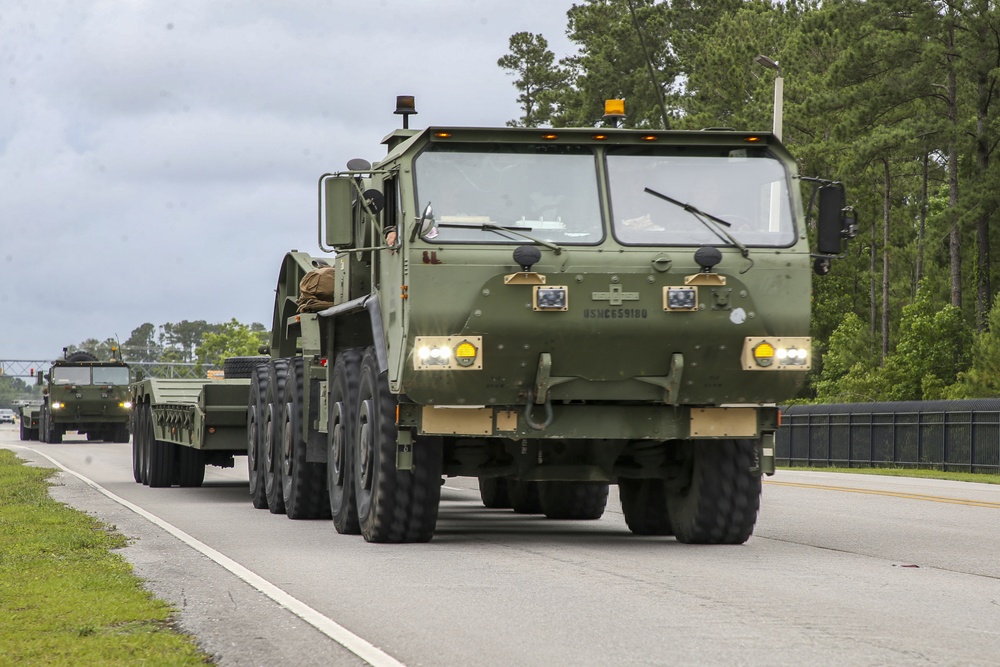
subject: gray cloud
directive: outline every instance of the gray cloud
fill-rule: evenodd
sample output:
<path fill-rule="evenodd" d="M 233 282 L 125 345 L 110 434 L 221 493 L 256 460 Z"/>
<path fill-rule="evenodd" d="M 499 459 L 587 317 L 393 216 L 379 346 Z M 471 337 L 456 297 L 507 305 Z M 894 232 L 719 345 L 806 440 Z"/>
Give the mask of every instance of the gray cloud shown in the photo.
<path fill-rule="evenodd" d="M 270 323 L 273 289 L 281 256 L 291 248 L 317 253 L 315 189 L 319 174 L 343 167 L 352 156 L 378 160 L 384 149 L 378 142 L 400 122 L 392 113 L 396 94 L 415 94 L 419 112 L 414 124 L 500 125 L 519 115 L 511 79 L 495 65 L 513 32 L 543 32 L 558 57 L 567 53 L 565 14 L 572 2 L 542 3 L 526 0 L 460 0 L 355 2 L 310 0 L 245 2 L 70 0 L 63 2 L 4 2 L 0 14 L 0 224 L 0 358 L 51 358 L 66 345 L 91 337 L 126 336 L 140 324 L 196 319 Z"/>

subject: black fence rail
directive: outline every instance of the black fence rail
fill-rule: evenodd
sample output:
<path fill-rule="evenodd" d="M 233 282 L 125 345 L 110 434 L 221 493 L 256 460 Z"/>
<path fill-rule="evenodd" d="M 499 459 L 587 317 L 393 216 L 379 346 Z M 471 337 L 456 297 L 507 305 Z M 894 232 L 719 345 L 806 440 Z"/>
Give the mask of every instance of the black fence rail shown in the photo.
<path fill-rule="evenodd" d="M 790 406 L 783 409 L 782 424 L 777 433 L 775 455 L 777 465 L 794 466 L 877 467 L 907 467 L 994 474 L 1000 473 L 1000 399 L 976 399 L 956 401 L 895 402 Z"/>

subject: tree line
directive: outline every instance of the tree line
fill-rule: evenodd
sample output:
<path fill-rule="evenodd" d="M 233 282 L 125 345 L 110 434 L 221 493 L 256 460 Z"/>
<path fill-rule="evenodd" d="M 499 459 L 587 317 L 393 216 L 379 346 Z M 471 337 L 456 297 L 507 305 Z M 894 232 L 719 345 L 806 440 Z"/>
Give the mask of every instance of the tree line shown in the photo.
<path fill-rule="evenodd" d="M 600 126 L 605 99 L 622 98 L 627 104 L 623 127 L 689 130 L 720 126 L 754 130 L 770 129 L 775 73 L 754 59 L 762 54 L 778 64 L 784 85 L 784 142 L 797 158 L 800 173 L 843 181 L 860 218 L 860 234 L 829 276 L 814 279 L 813 335 L 817 358 L 804 399 L 827 402 L 956 398 L 998 395 L 1000 358 L 1000 315 L 996 303 L 991 227 L 1000 206 L 1000 161 L 994 159 L 1000 134 L 997 79 L 1000 74 L 1000 15 L 992 2 L 981 0 L 790 0 L 770 2 L 766 0 L 586 0 L 568 9 L 566 33 L 576 52 L 556 57 L 543 34 L 516 32 L 497 64 L 513 77 L 522 116 L 507 123 L 513 126 Z"/>

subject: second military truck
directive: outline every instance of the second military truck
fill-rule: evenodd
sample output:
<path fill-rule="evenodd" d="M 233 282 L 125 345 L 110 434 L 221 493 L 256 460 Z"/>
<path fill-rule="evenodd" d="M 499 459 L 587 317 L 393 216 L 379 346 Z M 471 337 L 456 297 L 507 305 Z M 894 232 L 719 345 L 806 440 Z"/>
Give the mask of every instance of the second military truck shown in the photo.
<path fill-rule="evenodd" d="M 794 158 L 767 132 L 433 127 L 409 130 L 412 98 L 399 98 L 405 126 L 384 137 L 387 155 L 373 164 L 359 158 L 320 179 L 319 245 L 328 259 L 294 251 L 286 255 L 279 273 L 268 356 L 249 369 L 244 390 L 245 450 L 247 457 L 253 504 L 296 519 L 332 517 L 336 530 L 377 542 L 425 542 L 434 536 L 443 476 L 475 476 L 485 505 L 560 519 L 597 519 L 604 511 L 611 484 L 617 484 L 627 526 L 638 535 L 671 535 L 686 543 L 743 543 L 753 534 L 763 475 L 773 473 L 773 441 L 780 418 L 777 404 L 795 396 L 812 364 L 810 325 L 811 271 L 825 273 L 855 227 L 840 183 L 797 177 Z M 149 447 L 201 447 L 210 419 L 233 406 L 217 405 L 203 392 L 170 411 L 157 406 L 151 386 L 137 394 L 152 422 L 138 449 L 149 476 Z M 813 253 L 801 190 L 819 204 Z M 177 471 L 176 454 L 167 454 L 162 469 Z"/>
<path fill-rule="evenodd" d="M 115 351 L 112 359 L 102 362 L 93 354 L 82 351 L 66 354 L 64 349 L 64 357 L 53 362 L 48 371 L 37 371 L 37 383 L 42 386 L 42 403 L 38 408 L 26 407 L 22 412 L 22 420 L 33 420 L 33 414 L 37 409 L 37 425 L 22 421 L 21 439 L 36 439 L 50 443 L 60 443 L 66 432 L 75 431 L 91 440 L 125 443 L 129 441 L 129 424 L 131 416 L 131 402 L 129 394 L 130 368 Z"/>

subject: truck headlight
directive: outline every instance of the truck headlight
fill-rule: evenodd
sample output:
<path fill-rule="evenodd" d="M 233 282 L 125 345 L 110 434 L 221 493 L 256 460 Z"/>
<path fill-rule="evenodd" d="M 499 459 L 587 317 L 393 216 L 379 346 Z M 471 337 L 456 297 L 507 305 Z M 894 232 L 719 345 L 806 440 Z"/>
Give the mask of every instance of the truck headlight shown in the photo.
<path fill-rule="evenodd" d="M 414 370 L 481 370 L 483 362 L 482 343 L 482 336 L 416 336 L 414 342 L 414 351 L 413 356 Z"/>
<path fill-rule="evenodd" d="M 130 401 L 124 401 L 119 403 L 119 407 L 122 408 L 127 409 L 131 409 L 132 407 L 132 402 Z"/>
<path fill-rule="evenodd" d="M 60 402 L 53 402 L 51 405 L 51 409 L 54 410 L 58 410 L 63 408 L 64 404 Z"/>
<path fill-rule="evenodd" d="M 742 357 L 742 366 L 743 370 L 770 371 L 792 370 L 799 371 L 811 370 L 811 337 L 746 337 Z"/>

